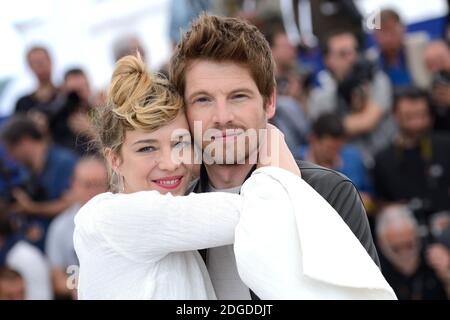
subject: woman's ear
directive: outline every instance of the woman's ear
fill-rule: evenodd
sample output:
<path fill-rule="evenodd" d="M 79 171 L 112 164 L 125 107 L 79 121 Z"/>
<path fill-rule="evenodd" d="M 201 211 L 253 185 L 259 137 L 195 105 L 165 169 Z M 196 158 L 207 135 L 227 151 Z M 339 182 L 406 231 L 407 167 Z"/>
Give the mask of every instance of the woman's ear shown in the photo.
<path fill-rule="evenodd" d="M 120 157 L 114 152 L 109 148 L 106 148 L 104 152 L 105 157 L 110 167 L 116 174 L 120 175 Z"/>

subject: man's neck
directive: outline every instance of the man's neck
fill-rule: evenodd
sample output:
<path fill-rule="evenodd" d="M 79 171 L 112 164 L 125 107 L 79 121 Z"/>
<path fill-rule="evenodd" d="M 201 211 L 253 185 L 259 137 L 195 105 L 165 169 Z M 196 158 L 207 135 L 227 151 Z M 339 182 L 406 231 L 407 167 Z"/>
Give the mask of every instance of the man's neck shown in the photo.
<path fill-rule="evenodd" d="M 395 50 L 391 50 L 383 52 L 384 59 L 386 64 L 389 65 L 396 65 L 399 63 L 400 59 L 401 49 L 397 49 Z"/>
<path fill-rule="evenodd" d="M 306 155 L 305 159 L 310 162 L 326 168 L 334 169 L 338 168 L 340 163 L 340 159 L 339 158 L 328 161 L 319 157 L 316 156 L 318 155 L 314 152 L 313 148 L 310 148 L 306 154 Z"/>
<path fill-rule="evenodd" d="M 396 141 L 397 145 L 403 148 L 404 149 L 411 149 L 417 146 L 422 136 L 418 137 L 412 137 L 402 133 L 400 133 L 397 138 Z"/>
<path fill-rule="evenodd" d="M 252 169 L 254 165 L 252 164 L 240 164 L 238 165 L 205 165 L 206 170 L 208 175 L 208 179 L 211 186 L 216 189 L 227 189 L 236 187 L 241 186 Z"/>

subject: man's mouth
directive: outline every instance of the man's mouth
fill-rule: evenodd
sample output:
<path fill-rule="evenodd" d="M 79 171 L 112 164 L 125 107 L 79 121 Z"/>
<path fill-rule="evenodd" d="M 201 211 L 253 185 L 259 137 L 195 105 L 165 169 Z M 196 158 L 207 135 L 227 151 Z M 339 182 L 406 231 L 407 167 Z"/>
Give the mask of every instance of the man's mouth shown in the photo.
<path fill-rule="evenodd" d="M 181 184 L 183 177 L 184 176 L 174 176 L 172 177 L 167 177 L 159 179 L 153 180 L 152 181 L 157 185 L 162 188 L 172 190 L 170 189 L 175 189 Z"/>
<path fill-rule="evenodd" d="M 223 131 L 221 135 L 215 136 L 213 137 L 213 141 L 216 140 L 230 140 L 235 139 L 240 135 L 244 133 L 244 130 L 240 129 L 229 129 L 225 131 Z"/>

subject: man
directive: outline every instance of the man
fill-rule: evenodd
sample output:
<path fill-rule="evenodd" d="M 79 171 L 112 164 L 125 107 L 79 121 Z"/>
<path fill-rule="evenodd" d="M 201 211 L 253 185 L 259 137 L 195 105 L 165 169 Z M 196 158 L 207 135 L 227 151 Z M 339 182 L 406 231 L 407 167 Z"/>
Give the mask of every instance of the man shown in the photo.
<path fill-rule="evenodd" d="M 52 299 L 52 293 L 49 270 L 47 262 L 43 254 L 38 249 L 27 242 L 18 234 L 13 229 L 10 220 L 0 215 L 0 268 L 5 267 L 18 271 L 23 278 L 24 285 L 25 289 L 24 293 L 25 299 L 32 300 L 38 299 L 45 300 Z M 17 281 L 13 281 L 16 283 L 9 283 L 10 286 L 18 287 Z M 24 287 L 23 284 L 19 287 Z"/>
<path fill-rule="evenodd" d="M 374 30 L 374 35 L 378 48 L 371 48 L 367 53 L 369 58 L 375 60 L 379 64 L 389 77 L 394 87 L 413 85 L 425 88 L 429 85 L 429 74 L 426 69 L 422 57 L 423 51 L 427 43 L 428 39 L 427 35 L 422 32 L 418 32 L 406 35 L 406 29 L 399 15 L 396 11 L 390 9 L 386 9 L 381 11 L 379 15 L 380 27 Z"/>
<path fill-rule="evenodd" d="M 277 86 L 277 111 L 271 121 L 275 126 L 283 132 L 287 143 L 290 149 L 294 152 L 305 142 L 305 138 L 309 127 L 307 116 L 307 105 L 309 90 L 307 81 L 308 74 L 301 69 L 297 62 L 297 49 L 291 44 L 283 27 L 278 21 L 267 25 L 265 35 L 271 49 L 275 64 L 275 75 Z"/>
<path fill-rule="evenodd" d="M 448 299 L 445 288 L 447 281 L 447 274 L 440 272 L 439 264 L 435 253 L 442 254 L 442 252 L 434 252 L 440 249 L 438 244 L 434 244 L 428 247 L 423 247 L 418 232 L 418 224 L 412 212 L 406 207 L 397 205 L 388 207 L 380 213 L 377 220 L 376 231 L 380 252 L 380 256 L 382 264 L 382 270 L 384 275 L 395 291 L 400 300 L 409 300 Z"/>
<path fill-rule="evenodd" d="M 72 192 L 76 203 L 59 215 L 51 224 L 49 228 L 46 244 L 46 252 L 50 262 L 52 279 L 56 299 L 71 299 L 74 295 L 74 291 L 67 287 L 67 278 L 68 280 L 67 268 L 71 266 L 78 266 L 78 260 L 75 253 L 73 241 L 74 223 L 74 218 L 79 209 L 93 197 L 108 190 L 108 174 L 104 162 L 95 157 L 86 157 L 80 159 L 75 168 L 70 192 Z"/>
<path fill-rule="evenodd" d="M 81 156 L 89 152 L 89 143 L 93 138 L 94 133 L 88 117 L 88 113 L 90 109 L 90 104 L 92 99 L 89 81 L 86 74 L 82 69 L 75 68 L 67 71 L 64 77 L 64 83 L 61 90 L 61 93 L 57 99 L 54 113 L 50 116 L 50 128 L 54 142 L 62 146 L 75 151 Z"/>
<path fill-rule="evenodd" d="M 205 164 L 201 169 L 201 177 L 195 188 L 195 192 L 221 191 L 239 193 L 241 185 L 254 170 L 254 165 L 249 161 L 239 165 L 241 158 L 249 159 L 257 147 L 248 143 L 244 151 L 236 156 L 234 146 L 246 138 L 242 131 L 251 129 L 255 130 L 267 128 L 267 122 L 275 113 L 276 94 L 274 71 L 274 62 L 267 42 L 257 28 L 240 20 L 203 15 L 195 21 L 176 48 L 171 61 L 170 72 L 172 81 L 185 100 L 187 117 L 195 138 L 200 138 L 196 142 L 205 152 L 212 147 L 223 145 L 225 149 L 224 158 L 232 159 L 232 164 Z M 327 200 L 342 217 L 355 234 L 374 261 L 378 263 L 377 257 L 364 208 L 352 183 L 333 171 L 325 169 L 303 162 L 298 162 L 303 178 Z M 232 245 L 209 249 L 203 253 L 217 297 L 221 299 L 250 299 L 253 295 L 239 277 Z M 195 132 L 197 128 L 203 132 L 214 129 L 221 134 L 216 136 L 212 144 L 202 140 L 202 135 Z"/>
<path fill-rule="evenodd" d="M 299 158 L 316 164 L 321 166 L 335 170 L 343 174 L 352 181 L 362 197 L 366 210 L 368 210 L 373 207 L 371 196 L 373 191 L 371 183 L 360 152 L 357 148 L 349 144 L 346 144 L 347 140 L 344 127 L 341 120 L 337 114 L 324 114 L 317 119 L 313 124 L 309 137 L 309 146 L 303 146 L 297 150 Z"/>
<path fill-rule="evenodd" d="M 11 191 L 16 201 L 16 211 L 25 214 L 26 238 L 43 251 L 46 231 L 52 218 L 60 213 L 71 205 L 72 199 L 64 193 L 69 189 L 70 180 L 77 157 L 70 151 L 53 145 L 46 139 L 33 121 L 24 116 L 17 116 L 9 120 L 2 129 L 1 136 L 10 157 L 28 170 L 29 181 L 27 190 L 17 189 Z"/>
<path fill-rule="evenodd" d="M 391 144 L 376 156 L 376 164 L 374 170 L 374 177 L 375 191 L 380 201 L 389 203 L 396 202 L 409 203 L 418 219 L 420 224 L 428 224 L 431 214 L 450 209 L 450 138 L 445 135 L 439 135 L 431 132 L 432 124 L 432 117 L 427 93 L 417 88 L 405 88 L 396 93 L 393 109 L 396 122 L 399 128 L 399 133 Z"/>
<path fill-rule="evenodd" d="M 435 122 L 434 123 L 434 129 L 437 131 L 441 131 L 450 132 L 450 45 L 443 41 L 433 41 L 425 48 L 424 55 L 424 59 L 428 70 L 432 75 L 431 89 L 434 111 Z"/>
<path fill-rule="evenodd" d="M 25 285 L 24 280 L 20 274 L 16 271 L 12 269 L 4 267 L 0 269 L 0 300 L 25 300 Z"/>
<path fill-rule="evenodd" d="M 50 55 L 47 49 L 43 47 L 36 46 L 29 49 L 27 55 L 27 61 L 30 68 L 38 81 L 38 85 L 35 91 L 20 98 L 16 103 L 15 112 L 41 111 L 47 109 L 49 104 L 56 98 L 58 90 L 54 85 L 51 78 L 52 74 L 52 64 Z"/>
<path fill-rule="evenodd" d="M 374 154 L 386 146 L 394 133 L 395 129 L 389 117 L 389 110 L 391 102 L 391 88 L 389 80 L 386 75 L 372 64 L 358 56 L 358 46 L 357 39 L 352 33 L 338 31 L 329 35 L 324 48 L 324 61 L 327 69 L 320 72 L 318 76 L 320 86 L 312 91 L 309 107 L 310 118 L 314 120 L 324 113 L 335 112 L 341 115 L 347 135 L 351 138 L 350 142 L 355 143 L 363 153 L 366 165 L 370 167 Z"/>

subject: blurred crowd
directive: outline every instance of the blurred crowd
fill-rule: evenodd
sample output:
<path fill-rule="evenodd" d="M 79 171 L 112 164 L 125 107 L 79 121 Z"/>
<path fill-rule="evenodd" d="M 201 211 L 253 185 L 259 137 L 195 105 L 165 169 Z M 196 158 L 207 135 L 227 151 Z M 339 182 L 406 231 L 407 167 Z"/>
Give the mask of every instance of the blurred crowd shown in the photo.
<path fill-rule="evenodd" d="M 378 12 L 379 25 L 368 31 L 364 28 L 365 20 L 352 1 L 262 0 L 172 0 L 169 36 L 174 47 L 191 20 L 203 11 L 247 19 L 261 30 L 271 47 L 276 64 L 277 110 L 272 122 L 282 130 L 295 157 L 338 171 L 351 179 L 358 190 L 365 206 L 382 265 L 382 272 L 401 300 L 450 299 L 450 28 L 448 13 L 440 38 L 430 37 L 425 30 L 409 32 L 399 12 L 386 8 Z M 89 117 L 92 110 L 105 103 L 105 91 L 93 92 L 85 70 L 75 68 L 65 71 L 63 83 L 52 83 L 52 55 L 46 47 L 33 46 L 27 51 L 26 60 L 36 79 L 36 89 L 18 99 L 13 114 L 0 123 L 0 299 L 77 299 L 68 268 L 78 264 L 73 245 L 73 218 L 79 208 L 95 195 L 108 190 L 108 176 L 105 164 L 92 143 L 95 136 Z M 144 48 L 137 37 L 119 38 L 112 49 L 116 60 L 139 51 L 145 60 Z M 167 66 L 162 66 L 159 72 L 167 73 Z"/>

